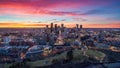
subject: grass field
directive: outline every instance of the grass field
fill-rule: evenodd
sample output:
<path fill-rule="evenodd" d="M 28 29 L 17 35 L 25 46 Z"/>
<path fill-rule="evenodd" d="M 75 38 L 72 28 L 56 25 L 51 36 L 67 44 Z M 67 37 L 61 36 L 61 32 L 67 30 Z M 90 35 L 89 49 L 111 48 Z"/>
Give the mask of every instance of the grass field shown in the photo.
<path fill-rule="evenodd" d="M 83 59 L 86 59 L 87 57 L 90 57 L 96 59 L 96 60 L 102 60 L 105 57 L 105 54 L 101 52 L 98 51 L 94 51 L 94 50 L 88 50 L 86 51 L 86 55 L 83 55 L 83 54 L 81 50 L 78 50 L 77 49 L 73 51 L 73 61 L 82 61 Z M 59 55 L 57 55 L 53 57 L 47 58 L 44 60 L 35 61 L 35 62 L 29 62 L 30 65 L 31 65 L 31 67 L 34 67 L 34 66 L 45 66 L 45 65 L 51 65 L 52 64 L 52 60 L 57 59 L 58 60 L 66 59 L 66 54 L 67 54 L 67 52 L 65 52 Z M 47 62 L 47 64 L 45 62 Z M 86 55 L 88 55 L 86 56 Z"/>
<path fill-rule="evenodd" d="M 93 50 L 88 50 L 86 51 L 86 55 L 83 55 L 83 52 L 80 50 L 77 49 L 73 50 L 73 60 L 71 61 L 76 62 L 78 62 L 76 61 L 82 62 L 83 60 L 88 58 L 89 57 L 93 58 L 97 60 L 102 60 L 105 56 L 105 54 L 101 52 Z M 43 60 L 40 60 L 32 62 L 27 62 L 28 66 L 29 64 L 31 68 L 34 68 L 36 66 L 44 66 L 51 65 L 53 60 L 56 59 L 59 61 L 63 59 L 66 59 L 66 56 L 67 52 L 66 52 L 59 54 L 53 57 L 50 57 Z M 10 68 L 8 67 L 12 64 L 4 64 L 4 68 Z"/>

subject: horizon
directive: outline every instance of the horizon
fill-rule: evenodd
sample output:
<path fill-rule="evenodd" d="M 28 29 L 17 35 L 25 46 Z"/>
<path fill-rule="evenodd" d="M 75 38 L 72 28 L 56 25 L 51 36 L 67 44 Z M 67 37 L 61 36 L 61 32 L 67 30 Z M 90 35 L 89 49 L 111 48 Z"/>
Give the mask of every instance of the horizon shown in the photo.
<path fill-rule="evenodd" d="M 38 24 L 21 24 L 21 23 L 14 23 L 14 24 L 11 24 L 11 23 L 8 24 L 7 25 L 11 24 L 10 26 L 3 26 L 3 25 L 0 27 L 0 30 L 1 28 L 46 28 L 46 25 L 48 25 L 48 28 L 50 28 L 51 26 L 50 24 L 40 24 L 38 23 Z M 120 27 L 112 27 L 114 25 L 110 24 L 111 25 L 111 27 L 109 27 L 109 24 L 86 24 L 86 25 L 84 24 L 84 25 L 81 24 L 78 24 L 78 25 L 82 25 L 83 26 L 83 28 L 103 28 L 104 29 L 104 28 L 120 28 Z M 75 28 L 76 27 L 76 24 L 64 24 L 64 26 L 65 28 Z M 58 27 L 61 27 L 61 24 L 57 24 Z M 116 25 L 116 26 L 119 26 L 119 25 Z M 95 27 L 94 25 L 96 25 Z M 55 25 L 56 23 L 55 24 L 53 23 Z M 86 26 L 87 25 L 87 27 Z M 5 23 L 6 24 L 6 23 Z M 62 23 L 63 24 L 63 23 Z M 12 26 L 11 25 L 12 25 Z M 94 27 L 93 27 L 94 26 Z"/>

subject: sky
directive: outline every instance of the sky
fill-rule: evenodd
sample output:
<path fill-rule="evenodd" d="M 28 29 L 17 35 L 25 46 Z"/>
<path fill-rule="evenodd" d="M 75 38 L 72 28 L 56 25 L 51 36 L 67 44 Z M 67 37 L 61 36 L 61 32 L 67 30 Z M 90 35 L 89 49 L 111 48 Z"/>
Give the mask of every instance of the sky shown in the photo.
<path fill-rule="evenodd" d="M 22 27 L 30 28 L 34 27 L 36 28 L 43 27 L 47 24 L 53 23 L 58 24 L 64 23 L 66 26 L 67 27 L 74 27 L 76 23 L 77 24 L 82 24 L 84 28 L 120 28 L 120 0 L 0 0 L 0 28 L 24 28 Z"/>

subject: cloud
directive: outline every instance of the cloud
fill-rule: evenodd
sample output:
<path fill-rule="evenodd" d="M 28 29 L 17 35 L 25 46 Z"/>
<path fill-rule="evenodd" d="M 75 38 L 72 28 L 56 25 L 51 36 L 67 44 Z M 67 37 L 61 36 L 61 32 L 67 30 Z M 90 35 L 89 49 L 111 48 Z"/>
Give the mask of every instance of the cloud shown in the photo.
<path fill-rule="evenodd" d="M 0 18 L 4 20 L 9 20 L 10 17 L 11 19 L 11 20 L 23 21 L 25 21 L 21 19 L 25 18 L 26 20 L 35 21 L 35 20 L 39 22 L 36 22 L 34 23 L 41 23 L 44 21 L 45 23 L 48 22 L 52 22 L 47 20 L 51 19 L 53 19 L 49 17 L 52 17 L 56 19 L 51 21 L 58 23 L 61 22 L 67 23 L 71 21 L 71 19 L 75 21 L 86 21 L 91 23 L 92 20 L 92 23 L 98 23 L 102 22 L 109 23 L 106 21 L 112 21 L 113 18 L 109 19 L 104 19 L 111 16 L 115 16 L 114 20 L 119 20 L 119 13 L 120 0 L 0 0 Z M 45 20 L 40 20 L 42 21 L 40 22 L 39 21 L 38 18 L 44 19 Z M 118 15 L 115 15 L 115 13 L 118 14 Z M 94 16 L 89 16 L 89 15 L 93 15 Z M 117 7 L 116 8 L 116 9 L 113 8 Z M 114 7 L 111 7 L 112 6 Z M 104 15 L 105 14 L 107 15 Z M 98 18 L 99 17 L 101 18 Z M 60 19 L 57 19 L 58 18 Z M 66 19 L 63 19 L 64 18 Z"/>
<path fill-rule="evenodd" d="M 86 0 L 1 0 L 0 3 L 0 8 L 5 8 L 1 10 L 6 11 L 7 11 L 12 14 L 16 13 L 17 14 L 21 14 L 21 16 L 23 12 L 23 16 L 25 14 L 42 14 L 57 15 L 64 15 L 73 16 L 77 16 L 81 15 L 75 12 L 71 12 L 59 11 L 54 11 L 56 8 L 63 9 L 63 10 L 66 9 L 78 8 L 87 6 L 92 5 L 97 5 L 95 6 L 99 5 L 103 5 L 104 3 L 104 6 L 107 2 L 108 1 L 99 0 L 101 1 L 95 0 L 90 0 L 92 1 Z M 91 10 L 91 11 L 84 13 L 83 14 L 83 15 L 88 14 L 93 14 L 99 12 L 101 12 L 96 10 Z M 11 9 L 13 10 L 10 10 Z M 4 13 L 5 15 L 5 12 Z"/>
<path fill-rule="evenodd" d="M 73 18 L 74 21 L 89 21 L 87 19 L 81 18 Z"/>
<path fill-rule="evenodd" d="M 98 23 L 100 24 L 95 23 L 97 24 L 84 24 L 82 25 L 86 28 L 120 28 L 120 21 L 115 21 L 111 22 L 102 24 Z"/>
<path fill-rule="evenodd" d="M 103 9 L 98 8 L 100 9 L 95 9 L 89 10 L 81 14 L 82 15 L 91 15 L 95 14 L 99 15 L 102 14 L 108 14 L 109 12 Z"/>
<path fill-rule="evenodd" d="M 62 19 L 61 21 L 66 21 L 66 19 Z"/>

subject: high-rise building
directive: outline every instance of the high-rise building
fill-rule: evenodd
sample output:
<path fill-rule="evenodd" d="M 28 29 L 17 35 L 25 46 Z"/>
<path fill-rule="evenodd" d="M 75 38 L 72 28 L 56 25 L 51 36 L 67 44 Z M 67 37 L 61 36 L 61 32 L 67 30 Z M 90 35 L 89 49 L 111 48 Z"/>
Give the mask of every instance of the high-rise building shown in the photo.
<path fill-rule="evenodd" d="M 44 33 L 49 33 L 50 32 L 49 29 L 49 25 L 46 25 L 46 27 L 44 31 L 46 32 Z"/>
<path fill-rule="evenodd" d="M 48 25 L 46 25 L 46 28 L 48 28 Z"/>
<path fill-rule="evenodd" d="M 80 25 L 80 29 L 82 29 L 82 25 Z"/>
<path fill-rule="evenodd" d="M 58 28 L 57 24 L 55 24 L 54 29 L 55 32 L 57 32 Z"/>
<path fill-rule="evenodd" d="M 57 29 L 57 24 L 55 24 L 55 29 Z"/>
<path fill-rule="evenodd" d="M 76 25 L 77 30 L 79 25 L 77 24 L 76 24 Z"/>
<path fill-rule="evenodd" d="M 64 32 L 64 24 L 61 24 L 61 31 Z"/>
<path fill-rule="evenodd" d="M 61 28 L 64 28 L 64 24 L 61 24 Z"/>
<path fill-rule="evenodd" d="M 53 23 L 51 23 L 51 29 L 50 27 L 52 33 L 53 29 Z"/>

